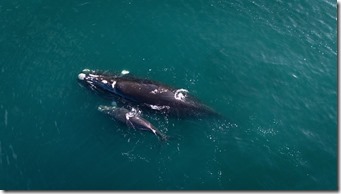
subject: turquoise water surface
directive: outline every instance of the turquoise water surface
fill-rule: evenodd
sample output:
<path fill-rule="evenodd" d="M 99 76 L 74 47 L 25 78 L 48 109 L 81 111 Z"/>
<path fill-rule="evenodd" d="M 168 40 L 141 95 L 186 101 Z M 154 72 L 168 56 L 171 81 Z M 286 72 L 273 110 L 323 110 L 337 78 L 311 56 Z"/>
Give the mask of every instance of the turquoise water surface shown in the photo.
<path fill-rule="evenodd" d="M 8 190 L 46 190 L 50 189 L 105 190 L 334 190 L 338 189 L 337 176 L 337 67 L 336 1 L 326 0 L 253 0 L 238 1 L 234 0 L 120 0 L 78 0 L 53 1 L 49 0 L 2 0 L 0 7 L 0 188 Z M 100 105 L 111 105 L 110 101 L 92 93 L 77 82 L 77 75 L 84 68 L 97 69 L 119 72 L 124 69 L 137 76 L 159 81 L 175 87 L 188 89 L 190 93 L 223 115 L 223 119 L 214 118 L 184 119 L 144 113 L 145 117 L 161 131 L 174 138 L 167 142 L 161 142 L 151 134 L 133 130 L 110 119 L 96 109 Z"/>

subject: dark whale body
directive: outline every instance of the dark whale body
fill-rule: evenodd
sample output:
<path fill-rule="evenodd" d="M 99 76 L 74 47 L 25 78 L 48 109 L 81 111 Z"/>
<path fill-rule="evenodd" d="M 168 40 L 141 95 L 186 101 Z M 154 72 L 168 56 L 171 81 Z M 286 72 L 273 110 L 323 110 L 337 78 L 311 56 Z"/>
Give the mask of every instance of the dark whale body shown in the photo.
<path fill-rule="evenodd" d="M 189 95 L 187 90 L 183 89 L 176 89 L 166 85 L 150 80 L 133 77 L 129 75 L 125 75 L 121 76 L 109 74 L 104 72 L 89 70 L 85 69 L 78 76 L 79 80 L 85 85 L 89 87 L 94 91 L 112 99 L 120 103 L 133 105 L 142 108 L 177 116 L 191 116 L 214 115 L 218 115 L 214 110 L 203 104 L 193 97 Z"/>
<path fill-rule="evenodd" d="M 116 107 L 100 106 L 99 105 L 98 110 L 108 115 L 112 118 L 121 123 L 125 124 L 129 127 L 134 129 L 152 132 L 154 134 L 163 140 L 167 140 L 168 137 L 164 134 L 162 133 L 148 121 L 140 116 L 139 114 L 133 111 L 129 111 L 128 109 L 121 107 L 120 108 Z"/>

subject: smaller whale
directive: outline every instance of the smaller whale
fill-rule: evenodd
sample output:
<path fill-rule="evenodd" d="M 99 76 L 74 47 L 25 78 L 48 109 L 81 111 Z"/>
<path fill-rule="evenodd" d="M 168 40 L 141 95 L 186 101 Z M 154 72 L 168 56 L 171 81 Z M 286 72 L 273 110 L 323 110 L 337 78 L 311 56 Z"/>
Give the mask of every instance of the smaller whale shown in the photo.
<path fill-rule="evenodd" d="M 100 105 L 98 108 L 99 111 L 104 113 L 108 115 L 112 118 L 120 122 L 121 123 L 125 124 L 129 127 L 134 129 L 152 132 L 154 134 L 162 140 L 164 141 L 168 140 L 168 136 L 162 133 L 148 121 L 140 116 L 140 114 L 134 109 L 133 108 L 130 112 L 128 109 L 121 107 L 111 106 L 106 106 Z"/>

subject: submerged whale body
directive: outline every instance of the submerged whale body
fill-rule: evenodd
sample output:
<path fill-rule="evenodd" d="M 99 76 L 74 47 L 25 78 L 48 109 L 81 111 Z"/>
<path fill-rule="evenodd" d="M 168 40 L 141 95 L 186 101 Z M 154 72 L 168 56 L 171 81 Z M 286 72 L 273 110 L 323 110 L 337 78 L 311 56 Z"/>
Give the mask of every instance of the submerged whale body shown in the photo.
<path fill-rule="evenodd" d="M 176 89 L 166 85 L 150 80 L 138 78 L 128 75 L 115 75 L 99 71 L 85 69 L 78 75 L 78 79 L 85 85 L 94 91 L 121 103 L 126 104 L 131 104 L 140 108 L 148 109 L 172 115 L 183 116 L 218 115 L 215 111 L 209 107 L 201 103 L 193 97 L 189 95 L 187 90 L 183 89 Z"/>
<path fill-rule="evenodd" d="M 121 107 L 120 107 L 99 106 L 98 109 L 99 111 L 104 113 L 108 115 L 112 118 L 121 123 L 125 124 L 129 127 L 134 129 L 152 132 L 154 134 L 162 140 L 166 140 L 169 138 L 164 134 L 162 133 L 148 121 L 140 116 L 137 112 L 133 110 L 129 111 L 128 109 Z"/>

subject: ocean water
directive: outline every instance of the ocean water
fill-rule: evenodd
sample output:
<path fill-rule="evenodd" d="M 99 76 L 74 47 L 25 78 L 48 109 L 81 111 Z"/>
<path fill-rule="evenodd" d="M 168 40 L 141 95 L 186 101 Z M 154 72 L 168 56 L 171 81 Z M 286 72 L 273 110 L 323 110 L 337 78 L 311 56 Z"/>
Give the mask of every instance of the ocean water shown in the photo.
<path fill-rule="evenodd" d="M 78 0 L 53 1 L 49 0 L 1 0 L 0 5 L 0 188 L 8 190 L 88 190 L 322 190 L 338 190 L 337 174 L 337 66 L 336 1 L 328 0 L 244 0 L 178 0 L 174 1 L 158 0 Z M 151 134 L 133 130 L 119 124 L 96 110 L 99 105 L 110 105 L 111 102 L 81 87 L 77 81 L 77 75 L 83 68 L 98 69 L 119 72 L 124 69 L 137 76 L 162 82 L 175 87 L 188 89 L 190 93 L 223 115 L 223 119 L 211 118 L 189 119 L 173 118 L 157 115 L 143 114 L 146 118 L 166 134 L 175 137 L 168 142 L 161 142 Z"/>

